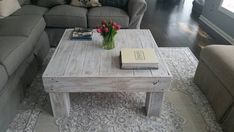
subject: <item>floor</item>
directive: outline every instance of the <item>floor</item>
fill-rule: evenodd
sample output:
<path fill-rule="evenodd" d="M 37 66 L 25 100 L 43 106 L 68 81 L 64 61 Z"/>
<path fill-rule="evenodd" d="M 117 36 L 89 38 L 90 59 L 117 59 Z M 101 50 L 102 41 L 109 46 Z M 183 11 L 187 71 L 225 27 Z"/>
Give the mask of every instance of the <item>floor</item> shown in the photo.
<path fill-rule="evenodd" d="M 160 117 L 156 118 L 153 117 L 149 118 L 145 116 L 144 112 L 145 94 L 143 93 L 84 93 L 71 93 L 71 116 L 62 120 L 55 120 L 52 115 L 50 103 L 48 94 L 44 90 L 41 76 L 55 49 L 51 49 L 44 63 L 43 67 L 38 74 L 30 87 L 26 91 L 26 96 L 23 100 L 19 108 L 19 112 L 16 116 L 12 123 L 11 123 L 7 132 L 22 132 L 26 131 L 28 132 L 32 131 L 41 132 L 58 132 L 59 129 L 62 132 L 132 132 L 193 132 L 223 132 L 215 120 L 214 113 L 205 97 L 199 89 L 193 82 L 193 78 L 198 62 L 188 48 L 160 48 L 160 53 L 168 65 L 168 67 L 173 75 L 172 84 L 170 88 L 166 89 Z"/>
<path fill-rule="evenodd" d="M 199 27 L 199 19 L 197 15 L 193 13 L 192 12 L 192 4 L 193 0 L 146 0 L 148 5 L 147 4 L 148 8 L 143 19 L 142 23 L 141 28 L 146 29 L 150 29 L 159 47 L 189 47 L 198 59 L 200 52 L 201 48 L 205 47 L 204 46 L 212 44 L 217 42 Z"/>

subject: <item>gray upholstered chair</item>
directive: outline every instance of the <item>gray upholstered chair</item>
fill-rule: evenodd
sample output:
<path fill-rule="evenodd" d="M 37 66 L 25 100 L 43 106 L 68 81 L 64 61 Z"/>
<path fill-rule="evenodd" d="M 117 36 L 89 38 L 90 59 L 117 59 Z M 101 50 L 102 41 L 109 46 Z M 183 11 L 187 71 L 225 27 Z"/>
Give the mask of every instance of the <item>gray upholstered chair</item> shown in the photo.
<path fill-rule="evenodd" d="M 194 80 L 195 82 L 203 92 L 206 96 L 210 103 L 216 115 L 217 120 L 221 125 L 224 131 L 227 132 L 234 132 L 234 46 L 228 45 L 214 45 L 212 46 L 208 46 L 202 50 L 200 57 L 199 65 L 198 65 Z"/>

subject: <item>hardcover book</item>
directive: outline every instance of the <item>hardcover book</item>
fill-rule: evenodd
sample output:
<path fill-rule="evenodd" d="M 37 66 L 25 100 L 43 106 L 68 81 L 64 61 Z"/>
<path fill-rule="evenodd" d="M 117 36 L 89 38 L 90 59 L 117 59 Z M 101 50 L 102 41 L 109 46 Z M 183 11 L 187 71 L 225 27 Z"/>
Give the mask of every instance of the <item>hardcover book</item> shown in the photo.
<path fill-rule="evenodd" d="M 121 50 L 120 56 L 121 58 L 121 68 L 124 69 L 158 69 L 158 66 L 159 62 L 158 57 L 157 57 L 154 49 L 152 48 L 124 48 L 122 49 Z"/>
<path fill-rule="evenodd" d="M 92 40 L 92 35 L 93 33 L 91 29 L 79 28 L 76 27 L 76 29 L 75 27 L 71 34 L 71 39 L 74 40 Z"/>

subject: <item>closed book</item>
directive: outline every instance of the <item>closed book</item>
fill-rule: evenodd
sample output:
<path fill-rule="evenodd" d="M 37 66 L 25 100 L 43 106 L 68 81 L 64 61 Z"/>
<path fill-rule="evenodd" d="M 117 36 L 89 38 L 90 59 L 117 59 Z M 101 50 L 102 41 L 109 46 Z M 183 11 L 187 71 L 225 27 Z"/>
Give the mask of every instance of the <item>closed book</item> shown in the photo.
<path fill-rule="evenodd" d="M 80 28 L 76 28 L 72 31 L 70 39 L 71 38 L 73 40 L 92 40 L 92 34 L 93 34 L 92 30 L 88 29 Z"/>
<path fill-rule="evenodd" d="M 81 36 L 75 37 L 71 37 L 71 40 L 92 40 L 92 36 L 88 35 L 90 36 Z"/>
<path fill-rule="evenodd" d="M 152 48 L 124 48 L 122 49 L 121 50 L 120 56 L 121 60 L 121 68 L 124 69 L 158 69 L 159 60 L 156 54 L 154 49 Z"/>

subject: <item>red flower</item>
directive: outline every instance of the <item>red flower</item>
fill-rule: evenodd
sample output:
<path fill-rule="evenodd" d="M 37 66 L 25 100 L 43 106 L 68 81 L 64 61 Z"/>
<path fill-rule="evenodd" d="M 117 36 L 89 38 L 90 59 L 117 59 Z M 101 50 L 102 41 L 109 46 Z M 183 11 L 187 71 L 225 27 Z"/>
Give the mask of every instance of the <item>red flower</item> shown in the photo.
<path fill-rule="evenodd" d="M 119 30 L 121 27 L 119 24 L 115 23 L 114 22 L 112 26 L 115 30 Z"/>
<path fill-rule="evenodd" d="M 107 32 L 105 33 L 109 32 L 109 29 L 108 28 L 104 28 L 104 32 Z"/>
<path fill-rule="evenodd" d="M 121 25 L 117 24 L 116 27 L 116 28 L 118 31 L 121 27 Z"/>
<path fill-rule="evenodd" d="M 118 30 L 122 27 L 120 25 L 114 22 L 110 19 L 109 21 L 103 20 L 102 21 L 100 26 L 98 27 L 97 28 L 97 32 L 104 36 L 105 36 L 111 33 L 116 34 L 117 30 Z"/>
<path fill-rule="evenodd" d="M 102 33 L 103 32 L 101 28 L 98 28 L 97 31 L 98 33 Z"/>
<path fill-rule="evenodd" d="M 107 25 L 107 24 L 106 20 L 102 20 L 102 25 Z"/>

